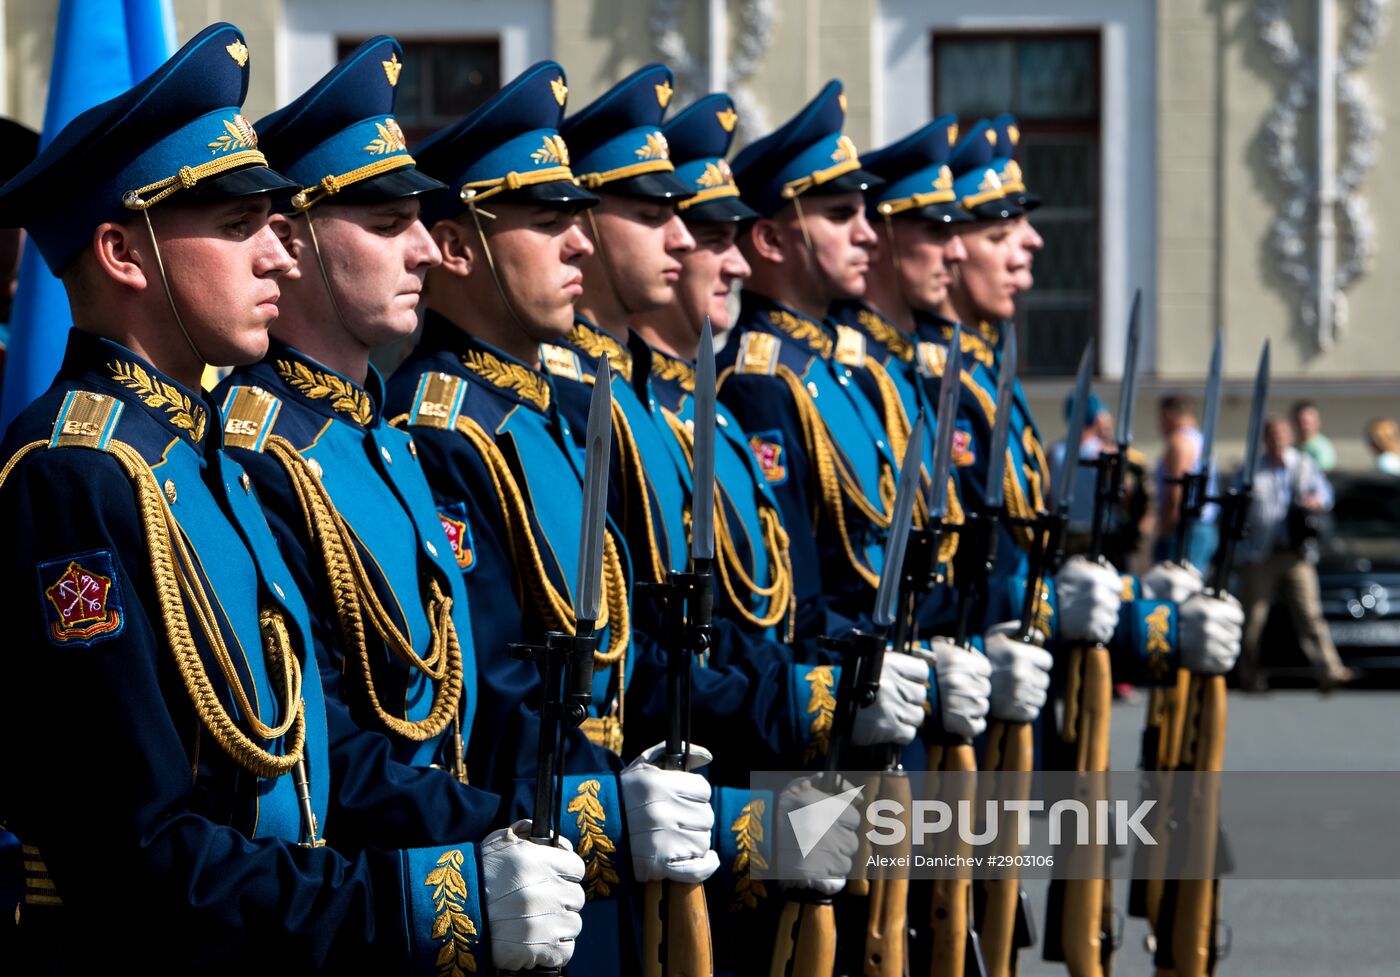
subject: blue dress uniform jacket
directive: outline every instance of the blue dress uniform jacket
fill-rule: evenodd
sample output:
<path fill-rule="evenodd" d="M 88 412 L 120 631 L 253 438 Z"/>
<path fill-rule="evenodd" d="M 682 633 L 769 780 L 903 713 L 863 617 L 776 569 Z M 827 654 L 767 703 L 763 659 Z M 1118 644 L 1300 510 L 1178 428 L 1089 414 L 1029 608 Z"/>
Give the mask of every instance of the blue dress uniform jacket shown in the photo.
<path fill-rule="evenodd" d="M 1170 602 L 1141 599 L 1135 578 L 1124 574 L 1122 610 L 1112 645 L 1115 673 L 1125 680 L 1156 685 L 1173 681 L 1179 656 L 1176 606 Z M 987 444 L 994 419 L 1001 332 L 985 322 L 977 331 L 963 330 L 964 387 L 972 394 L 960 404 L 969 422 L 972 481 L 982 485 L 987 460 L 980 448 Z M 1044 510 L 1051 474 L 1037 429 L 1018 379 L 1014 389 L 1006 478 L 1006 505 L 1011 517 L 1029 518 Z M 999 548 L 997 574 L 987 624 L 1019 615 L 1026 574 L 1030 532 L 1003 528 L 1003 545 Z M 921 317 L 919 353 L 931 378 L 941 375 L 953 324 L 932 316 Z M 1041 623 L 1052 642 L 1055 638 L 1053 581 L 1047 581 Z"/>
<path fill-rule="evenodd" d="M 470 527 L 474 565 L 511 568 L 510 573 L 463 571 L 472 607 L 493 609 L 490 615 L 473 614 L 481 699 L 467 764 L 475 781 L 505 795 L 511 817 L 530 817 L 539 730 L 540 680 L 534 663 L 509 658 L 508 642 L 539 641 L 546 630 L 572 631 L 584 468 L 550 376 L 482 342 L 430 310 L 419 344 L 387 384 L 386 415 L 412 435 L 441 515 Z M 584 924 L 572 964 L 584 972 L 631 973 L 638 958 L 630 895 L 631 872 L 618 781 L 623 729 L 623 698 L 631 668 L 629 582 L 625 551 L 610 528 L 605 546 L 604 612 L 608 615 L 596 662 L 590 718 L 566 734 L 563 831 L 586 862 Z M 513 634 L 495 623 L 514 621 Z"/>
<path fill-rule="evenodd" d="M 475 964 L 485 951 L 475 847 L 451 841 L 481 836 L 489 826 L 458 785 L 438 776 L 445 791 L 413 790 L 428 773 L 395 765 L 381 737 L 366 738 L 325 702 L 311 652 L 308 614 L 241 467 L 221 450 L 215 404 L 170 379 L 125 347 L 75 330 L 55 385 L 13 423 L 6 439 L 0 541 L 13 636 L 0 693 L 0 730 L 7 745 L 0 808 L 26 846 L 27 892 L 21 919 L 40 967 L 87 973 L 98 959 L 138 959 L 155 972 L 246 973 L 251 970 L 434 973 L 439 956 Z M 288 767 L 300 743 L 309 782 L 308 818 Z M 406 788 L 392 796 L 364 786 L 392 781 Z M 298 671 L 303 712 L 293 707 Z M 324 829 L 327 848 L 300 844 L 316 841 Z"/>
<path fill-rule="evenodd" d="M 271 525 L 312 614 L 313 636 L 328 698 L 347 710 L 360 728 L 386 736 L 397 760 L 418 766 L 435 765 L 465 777 L 463 745 L 469 735 L 478 702 L 473 634 L 462 570 L 473 567 L 470 526 L 460 529 L 439 515 L 410 436 L 389 426 L 381 413 L 383 381 L 372 367 L 364 387 L 275 339 L 262 363 L 237 369 L 218 387 L 227 449 L 251 475 Z"/>
<path fill-rule="evenodd" d="M 689 446 L 676 432 L 684 423 L 669 419 L 657 400 L 654 352 L 634 333 L 626 348 L 582 319 L 570 333 L 570 347 L 557 349 L 572 361 L 551 352 L 548 361 L 574 434 L 582 430 L 587 391 L 604 351 L 618 367 L 613 374 L 616 482 L 621 490 L 610 497 L 616 521 L 630 520 L 629 546 L 636 561 L 661 573 L 661 555 L 680 540 L 680 552 L 672 557 L 671 569 L 689 566 L 688 527 L 685 517 L 691 502 Z M 753 769 L 784 768 L 811 748 L 813 717 L 807 714 L 806 668 L 792 669 L 793 648 L 751 630 L 747 621 L 736 622 L 725 612 L 726 602 L 716 601 L 711 653 L 692 673 L 692 731 L 696 741 L 706 745 L 716 757 L 707 774 L 716 784 L 743 784 Z M 628 753 L 644 749 L 665 737 L 667 710 L 665 679 L 667 656 L 661 607 L 642 592 L 634 602 L 634 642 L 636 672 L 628 690 L 629 726 Z M 717 477 L 721 451 L 717 442 Z M 675 365 L 661 368 L 673 375 Z M 717 547 L 724 542 L 717 530 Z"/>
<path fill-rule="evenodd" d="M 720 397 L 748 435 L 757 463 L 779 502 L 791 542 L 797 594 L 797 632 L 800 636 L 836 632 L 830 612 L 840 620 L 857 620 L 869 613 L 883 558 L 897 462 L 878 412 L 853 383 L 850 369 L 835 358 L 837 335 L 830 323 L 814 321 L 757 293 L 745 290 L 739 320 L 718 360 Z"/>

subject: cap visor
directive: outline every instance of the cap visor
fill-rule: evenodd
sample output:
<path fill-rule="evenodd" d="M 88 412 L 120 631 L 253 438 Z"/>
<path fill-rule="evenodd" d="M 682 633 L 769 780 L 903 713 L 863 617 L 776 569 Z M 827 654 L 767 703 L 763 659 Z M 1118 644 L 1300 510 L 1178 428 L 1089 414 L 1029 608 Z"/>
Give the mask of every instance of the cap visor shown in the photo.
<path fill-rule="evenodd" d="M 868 191 L 883 186 L 886 181 L 870 172 L 860 169 L 856 169 L 813 187 L 804 194 L 810 196 L 831 194 L 854 191 Z"/>
<path fill-rule="evenodd" d="M 756 219 L 761 215 L 737 197 L 721 197 L 688 207 L 679 212 L 686 223 L 733 223 Z"/>
<path fill-rule="evenodd" d="M 927 205 L 921 208 L 908 211 L 898 216 L 911 216 L 942 224 L 959 224 L 972 222 L 976 218 L 954 202 Z"/>
<path fill-rule="evenodd" d="M 1003 199 L 984 202 L 969 209 L 971 214 L 978 220 L 995 220 L 1015 217 L 1024 212 L 1010 200 Z"/>
<path fill-rule="evenodd" d="M 428 192 L 444 189 L 444 184 L 411 166 L 406 166 L 365 180 L 354 183 L 335 194 L 322 198 L 322 202 L 349 204 L 359 204 L 415 197 Z"/>
<path fill-rule="evenodd" d="M 1039 195 L 1032 193 L 1025 193 L 1018 196 L 1016 201 L 1023 211 L 1028 212 L 1032 211 L 1041 206 L 1042 199 Z"/>
<path fill-rule="evenodd" d="M 488 198 L 483 205 L 489 209 L 492 199 L 499 199 L 502 203 L 551 205 L 563 208 L 589 208 L 597 205 L 600 201 L 596 195 L 568 180 L 554 180 L 548 182 L 524 186 L 511 191 L 502 192 L 497 198 Z"/>
<path fill-rule="evenodd" d="M 270 193 L 278 197 L 288 197 L 301 189 L 299 185 L 264 165 L 254 165 L 225 173 L 206 181 L 201 181 L 195 188 L 191 199 L 207 202 Z"/>
<path fill-rule="evenodd" d="M 670 172 L 663 171 L 643 174 L 607 183 L 596 189 L 602 192 L 631 197 L 665 200 L 674 202 L 694 196 L 694 190 Z"/>

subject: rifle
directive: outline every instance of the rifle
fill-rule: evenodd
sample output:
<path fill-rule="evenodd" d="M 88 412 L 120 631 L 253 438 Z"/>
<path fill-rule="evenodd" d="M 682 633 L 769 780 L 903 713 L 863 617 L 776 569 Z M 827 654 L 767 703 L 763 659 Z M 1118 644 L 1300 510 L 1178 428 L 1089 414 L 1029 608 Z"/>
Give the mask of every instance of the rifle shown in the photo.
<path fill-rule="evenodd" d="M 822 639 L 823 646 L 842 653 L 842 665 L 827 748 L 823 790 L 833 795 L 841 791 L 839 773 L 846 759 L 857 712 L 876 700 L 886 643 L 895 624 L 897 600 L 918 491 L 925 422 L 922 412 L 913 426 L 902 460 L 870 631 L 853 630 L 843 637 Z M 770 972 L 771 977 L 812 977 L 833 972 L 835 961 L 836 936 L 833 900 L 812 890 L 791 890 L 781 912 Z"/>
<path fill-rule="evenodd" d="M 1168 880 L 1162 893 L 1155 958 L 1158 976 L 1205 977 L 1213 972 L 1220 956 L 1216 940 L 1219 911 L 1219 878 Z M 1215 500 L 1221 507 L 1221 541 L 1206 594 L 1213 597 L 1227 593 L 1236 547 L 1245 534 L 1260 446 L 1270 373 L 1270 345 L 1265 341 L 1256 374 L 1244 464 L 1238 483 Z M 1180 755 L 1175 769 L 1180 772 L 1218 772 L 1222 769 L 1227 716 L 1225 676 L 1189 673 Z M 1195 823 L 1212 824 L 1218 813 L 1218 800 L 1201 784 L 1195 786 L 1201 794 L 1188 799 L 1186 816 Z M 1209 834 L 1202 844 L 1200 864 L 1212 875 L 1216 865 L 1216 834 Z"/>
<path fill-rule="evenodd" d="M 976 517 L 975 533 L 959 542 L 959 557 L 967 556 L 967 568 L 959 570 L 961 604 L 964 587 L 979 580 L 989 581 L 997 560 L 998 539 L 996 521 L 1004 516 L 1005 487 L 1003 480 L 1007 463 L 1010 418 L 1018 363 L 1016 331 L 1007 331 L 998 380 L 995 421 L 990 443 L 983 507 Z M 1003 878 L 982 880 L 977 888 L 978 927 L 989 977 L 1010 977 L 1016 971 L 1016 951 L 1035 942 L 1034 923 L 1028 899 L 1015 874 Z M 990 720 L 988 727 L 985 762 L 989 770 L 1012 775 L 1018 784 L 1033 770 L 1034 738 L 1031 723 Z M 1025 643 L 1034 639 L 1044 567 L 1040 532 L 1035 535 L 1017 639 Z M 1088 392 L 1075 391 L 1078 402 Z M 1059 517 L 1056 524 L 1062 528 L 1066 519 Z"/>
<path fill-rule="evenodd" d="M 1063 960 L 1072 977 L 1107 977 L 1111 972 L 1111 959 L 1117 943 L 1107 863 L 1100 878 L 1052 881 L 1047 908 L 1047 938 L 1043 956 L 1048 960 Z M 1062 744 L 1075 750 L 1075 771 L 1082 773 L 1106 772 L 1109 764 L 1109 726 L 1111 718 L 1112 678 L 1110 651 L 1102 645 L 1078 645 L 1070 649 L 1065 696 L 1064 718 L 1060 733 Z M 1117 452 L 1103 453 L 1092 463 L 1097 473 L 1089 558 L 1104 565 L 1103 544 L 1109 516 L 1121 497 L 1128 452 L 1132 444 L 1140 330 L 1141 290 L 1134 294 L 1119 401 L 1116 434 Z M 1067 443 L 1064 471 L 1076 463 L 1078 443 Z"/>
<path fill-rule="evenodd" d="M 935 977 L 959 977 L 986 974 L 979 936 L 972 924 L 971 880 L 960 879 L 935 879 L 931 885 L 928 925 L 931 935 L 929 971 Z M 951 338 L 940 386 L 938 404 L 938 438 L 935 449 L 935 461 L 950 458 L 961 386 L 961 325 L 957 325 Z M 948 523 L 948 479 L 946 465 L 929 486 L 926 523 L 928 574 L 934 578 L 940 541 L 951 532 L 967 532 L 969 524 L 956 528 Z M 954 737 L 941 728 L 931 729 L 927 768 L 931 772 L 962 774 L 976 772 L 976 757 L 970 740 Z M 970 605 L 960 586 L 959 619 L 966 619 Z M 960 623 L 958 639 L 968 653 L 976 653 L 966 641 L 965 629 Z M 966 512 L 965 519 L 971 520 L 974 514 Z"/>
<path fill-rule="evenodd" d="M 685 573 L 669 572 L 665 582 L 645 586 L 663 601 L 667 652 L 667 698 L 668 722 L 665 751 L 658 764 L 668 770 L 687 770 L 690 747 L 691 679 L 692 658 L 706 654 L 711 645 L 713 594 L 716 399 L 715 366 L 711 325 L 708 315 L 702 331 L 696 369 L 692 470 L 692 495 L 691 570 Z M 712 944 L 703 884 L 668 881 L 646 882 L 643 906 L 643 972 L 646 977 L 709 977 L 713 972 Z"/>
<path fill-rule="evenodd" d="M 910 879 L 882 878 L 869 881 L 869 899 L 863 968 L 864 977 L 904 977 L 908 968 L 908 919 Z M 926 526 L 911 530 L 899 583 L 899 609 L 890 646 L 898 653 L 909 653 L 917 628 L 917 610 L 925 595 L 938 584 L 936 553 L 942 530 Z M 960 333 L 956 327 L 953 345 L 959 356 L 947 363 L 940 387 L 936 435 L 926 506 L 934 501 L 933 486 L 943 485 L 946 512 L 946 485 L 949 475 L 960 382 Z M 879 785 L 880 798 L 900 801 L 908 811 L 912 795 L 900 763 L 900 747 L 892 744 L 886 747 Z M 890 853 L 896 857 L 909 854 L 907 837 L 903 846 Z"/>
<path fill-rule="evenodd" d="M 1200 519 L 1206 504 L 1218 415 L 1223 353 L 1221 335 L 1216 335 L 1207 382 L 1201 451 L 1195 469 L 1173 480 L 1181 485 L 1178 521 L 1175 532 L 1176 562 L 1183 566 L 1189 565 L 1186 555 L 1191 526 Z M 1183 706 L 1187 700 L 1189 673 L 1178 669 L 1175 684 L 1153 689 L 1150 694 L 1142 741 L 1140 767 L 1147 771 L 1169 771 L 1175 769 L 1179 759 L 1182 734 Z M 1166 846 L 1158 845 L 1152 849 L 1138 847 L 1129 899 L 1129 914 L 1147 919 L 1150 927 L 1156 931 L 1166 863 Z"/>
<path fill-rule="evenodd" d="M 602 576 L 611 437 L 610 369 L 606 354 L 600 363 L 591 400 L 587 426 L 583 507 L 576 590 L 574 633 L 546 632 L 542 645 L 512 644 L 507 651 L 512 659 L 534 661 L 541 675 L 542 690 L 539 734 L 530 842 L 557 847 L 562 814 L 564 739 L 566 728 L 582 725 L 592 701 L 593 660 L 598 641 L 597 624 L 602 598 Z M 525 970 L 536 977 L 556 977 L 563 972 L 556 968 Z"/>

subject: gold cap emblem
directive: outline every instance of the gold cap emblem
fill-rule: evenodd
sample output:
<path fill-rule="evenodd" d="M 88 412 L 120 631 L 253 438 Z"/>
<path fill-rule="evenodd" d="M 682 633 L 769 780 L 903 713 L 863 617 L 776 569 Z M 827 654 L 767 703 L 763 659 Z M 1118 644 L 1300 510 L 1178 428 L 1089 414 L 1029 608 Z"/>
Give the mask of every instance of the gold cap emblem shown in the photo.
<path fill-rule="evenodd" d="M 838 102 L 844 115 L 848 110 L 848 103 L 846 94 L 843 91 L 838 94 Z"/>
<path fill-rule="evenodd" d="M 249 58 L 249 49 L 244 43 L 241 38 L 235 38 L 233 42 L 225 47 L 225 49 L 234 61 L 238 64 L 240 68 L 245 67 Z"/>
<path fill-rule="evenodd" d="M 997 143 L 997 135 L 994 129 L 986 129 L 986 136 L 988 141 L 991 146 L 995 147 Z"/>
<path fill-rule="evenodd" d="M 374 123 L 377 135 L 370 143 L 363 147 L 364 151 L 377 155 L 383 155 L 406 150 L 406 143 L 404 135 L 396 120 L 392 118 L 386 118 L 383 123 Z"/>
<path fill-rule="evenodd" d="M 1008 135 L 1013 146 L 1018 145 L 1020 137 L 1019 127 L 1013 124 L 1008 126 L 1007 129 Z"/>
<path fill-rule="evenodd" d="M 959 133 L 959 127 L 957 123 L 952 123 L 948 129 L 948 143 L 950 147 L 955 146 Z"/>
<path fill-rule="evenodd" d="M 946 164 L 940 167 L 938 175 L 933 182 L 934 189 L 940 191 L 949 191 L 953 189 L 954 180 L 951 170 Z"/>
<path fill-rule="evenodd" d="M 644 160 L 669 160 L 669 148 L 668 143 L 663 133 L 659 131 L 654 131 L 646 135 L 646 144 L 634 151 L 635 155 Z"/>
<path fill-rule="evenodd" d="M 663 109 L 667 107 L 673 94 L 673 89 L 668 79 L 659 84 L 654 86 L 657 99 L 659 104 Z"/>
<path fill-rule="evenodd" d="M 738 115 L 732 107 L 716 113 L 717 118 L 724 131 L 729 132 L 733 132 L 738 120 Z"/>
<path fill-rule="evenodd" d="M 543 136 L 543 146 L 532 153 L 530 158 L 536 163 L 542 165 L 551 164 L 568 166 L 570 162 L 568 150 L 562 135 Z"/>
<path fill-rule="evenodd" d="M 564 107 L 567 97 L 568 89 L 562 76 L 550 81 L 550 86 L 556 101 L 561 108 Z"/>
<path fill-rule="evenodd" d="M 396 87 L 403 65 L 398 61 L 396 52 L 392 52 L 390 60 L 381 62 L 383 68 L 390 87 Z"/>

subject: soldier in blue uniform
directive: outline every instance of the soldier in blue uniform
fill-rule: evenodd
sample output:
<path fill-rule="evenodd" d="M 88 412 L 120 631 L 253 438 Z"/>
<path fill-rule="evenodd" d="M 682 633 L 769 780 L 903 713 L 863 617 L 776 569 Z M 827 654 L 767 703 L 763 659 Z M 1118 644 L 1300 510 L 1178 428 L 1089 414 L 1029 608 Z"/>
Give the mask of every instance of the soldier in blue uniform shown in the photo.
<path fill-rule="evenodd" d="M 574 303 L 581 291 L 581 264 L 594 248 L 578 224 L 578 213 L 598 200 L 574 182 L 569 147 L 558 131 L 567 98 L 566 76 L 557 64 L 545 61 L 526 71 L 476 111 L 414 149 L 419 168 L 446 183 L 447 189 L 424 199 L 424 218 L 444 258 L 427 276 L 428 310 L 421 342 L 389 383 L 388 412 L 413 435 L 441 514 L 471 527 L 478 561 L 503 560 L 510 574 L 466 573 L 473 608 L 513 609 L 522 624 L 521 639 L 538 639 L 545 629 L 573 631 L 584 461 L 561 403 L 562 376 L 583 376 L 577 355 L 557 345 L 574 325 Z M 710 788 L 696 773 L 660 770 L 644 756 L 623 767 L 624 702 L 634 661 L 629 553 L 612 530 L 605 545 L 605 628 L 595 664 L 592 714 L 568 741 L 565 756 L 566 834 L 586 851 L 584 930 L 578 946 L 578 966 L 597 973 L 632 973 L 638 965 L 635 882 L 666 878 L 695 882 L 712 874 Z M 540 685 L 533 664 L 508 659 L 505 648 L 477 643 L 482 699 L 477 723 L 492 732 L 491 753 L 470 769 L 523 810 L 533 782 Z M 693 757 L 702 762 L 709 754 L 695 746 Z"/>
<path fill-rule="evenodd" d="M 55 384 L 13 422 L 5 441 L 0 530 L 15 635 L 0 696 L 5 739 L 26 747 L 7 754 L 0 808 L 25 845 L 26 891 L 20 930 L 32 949 L 31 971 L 90 971 L 93 960 L 138 960 L 155 971 L 436 972 L 445 959 L 464 971 L 484 965 L 485 941 L 512 943 L 514 965 L 565 961 L 573 944 L 525 945 L 532 902 L 518 892 L 483 894 L 481 878 L 528 878 L 552 894 L 560 925 L 574 921 L 581 861 L 569 851 L 536 847 L 503 830 L 486 838 L 485 806 L 449 777 L 397 764 L 324 702 L 307 611 L 245 471 L 222 450 L 216 405 L 197 386 L 206 363 L 242 365 L 263 356 L 282 277 L 293 264 L 268 224 L 269 196 L 296 188 L 266 166 L 254 129 L 238 111 L 247 86 L 248 46 L 238 29 L 220 23 L 204 30 L 137 87 L 81 115 L 0 193 L 0 221 L 25 227 L 68 291 L 76 325 Z M 363 783 L 396 785 L 396 791 L 364 790 Z"/>

